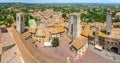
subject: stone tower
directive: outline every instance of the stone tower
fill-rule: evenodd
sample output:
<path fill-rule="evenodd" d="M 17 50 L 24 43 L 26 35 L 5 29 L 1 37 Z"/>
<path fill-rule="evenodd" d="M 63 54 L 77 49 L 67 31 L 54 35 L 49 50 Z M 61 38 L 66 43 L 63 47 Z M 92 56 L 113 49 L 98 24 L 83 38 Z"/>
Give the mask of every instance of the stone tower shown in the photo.
<path fill-rule="evenodd" d="M 17 28 L 16 26 L 18 32 L 21 33 L 25 32 L 24 31 L 24 14 L 22 13 L 17 13 L 16 18 L 16 24 Z"/>
<path fill-rule="evenodd" d="M 112 15 L 111 9 L 107 9 L 106 22 L 106 34 L 108 34 L 108 36 L 111 32 L 111 25 L 112 19 L 111 15 Z"/>
<path fill-rule="evenodd" d="M 93 45 L 99 45 L 99 27 L 95 27 L 95 44 Z"/>
<path fill-rule="evenodd" d="M 80 14 L 78 13 L 73 13 L 69 14 L 69 27 L 68 34 L 70 38 L 75 39 L 76 37 L 80 37 L 81 30 L 80 21 L 81 23 L 80 18 Z"/>

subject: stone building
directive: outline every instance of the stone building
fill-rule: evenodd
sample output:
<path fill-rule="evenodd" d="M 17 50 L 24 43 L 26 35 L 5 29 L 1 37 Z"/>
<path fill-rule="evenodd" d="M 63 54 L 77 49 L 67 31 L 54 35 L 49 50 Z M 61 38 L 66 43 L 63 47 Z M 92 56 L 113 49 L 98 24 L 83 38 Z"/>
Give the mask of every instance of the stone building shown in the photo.
<path fill-rule="evenodd" d="M 16 18 L 16 28 L 19 33 L 23 33 L 24 31 L 24 14 L 22 13 L 17 13 Z"/>
<path fill-rule="evenodd" d="M 112 28 L 112 23 L 111 25 L 112 21 L 111 18 L 112 20 L 111 14 L 112 14 L 110 9 L 108 9 L 107 12 L 107 17 L 106 28 L 106 32 L 107 36 L 105 38 L 103 45 L 102 45 L 104 49 L 117 54 L 120 54 L 120 29 L 118 28 Z"/>
<path fill-rule="evenodd" d="M 106 21 L 107 19 L 106 26 L 106 33 L 102 32 L 101 31 L 101 30 L 96 30 L 98 29 L 99 29 L 100 25 L 98 25 L 98 24 L 93 27 L 96 29 L 94 32 L 94 37 L 95 35 L 94 39 L 91 40 L 89 37 L 89 43 L 91 41 L 95 47 L 96 48 L 100 50 L 101 48 L 101 50 L 105 50 L 116 54 L 120 54 L 120 29 L 118 28 L 113 28 L 112 26 L 112 22 L 111 17 L 112 19 L 111 15 L 111 11 L 109 8 L 107 11 L 107 15 L 106 18 L 107 16 Z M 102 27 L 103 29 L 103 26 Z"/>
<path fill-rule="evenodd" d="M 118 28 L 112 28 L 110 32 L 112 32 L 108 35 L 104 33 L 97 29 L 100 29 L 98 28 L 99 26 L 100 25 L 96 26 L 95 27 L 94 25 L 95 30 L 90 29 L 94 32 L 91 34 L 89 30 L 89 35 L 88 39 L 89 43 L 91 43 L 96 49 L 101 50 L 105 50 L 116 54 L 120 54 L 120 29 Z M 86 36 L 85 32 L 86 34 L 85 30 L 83 34 L 83 31 L 81 34 L 85 36 Z M 93 26 L 90 26 L 90 28 L 93 27 Z M 93 34 L 93 38 L 92 36 Z M 104 23 L 103 22 L 103 24 L 104 24 Z"/>
<path fill-rule="evenodd" d="M 111 34 L 106 37 L 105 39 L 104 46 L 103 44 L 104 49 L 117 54 L 120 54 L 120 29 L 112 29 L 111 32 Z"/>
<path fill-rule="evenodd" d="M 111 29 L 112 17 L 111 18 L 112 13 L 110 9 L 107 9 L 106 22 L 106 34 L 110 35 L 109 34 L 111 33 Z"/>
<path fill-rule="evenodd" d="M 117 12 L 115 15 L 116 18 L 119 19 L 120 19 L 120 12 Z"/>
<path fill-rule="evenodd" d="M 76 37 L 80 37 L 81 29 L 80 22 L 81 22 L 80 18 L 80 14 L 78 13 L 73 13 L 69 14 L 69 27 L 68 34 L 70 38 L 75 39 Z"/>
<path fill-rule="evenodd" d="M 77 59 L 85 53 L 88 47 L 87 39 L 88 40 L 86 37 L 82 36 L 78 38 L 77 38 L 74 40 L 73 41 L 70 48 L 72 51 L 72 53 L 73 51 Z"/>
<path fill-rule="evenodd" d="M 79 13 L 71 13 L 71 14 L 69 14 L 69 22 L 68 23 L 69 23 L 68 36 L 69 36 L 69 38 L 71 38 L 72 40 L 71 44 L 70 44 L 70 49 L 71 49 L 71 51 L 75 54 L 77 60 L 79 57 L 82 56 L 86 51 L 88 47 L 88 39 L 87 39 L 87 36 L 84 36 L 82 35 L 82 32 L 83 34 L 86 34 L 87 32 L 85 32 L 85 30 L 82 30 L 82 28 L 81 27 L 82 25 L 81 25 L 81 21 L 80 21 L 80 14 Z M 87 27 L 84 27 L 84 29 L 86 29 Z M 81 30 L 82 30 L 82 31 Z M 88 30 L 87 31 L 88 31 Z"/>
<path fill-rule="evenodd" d="M 62 22 L 64 23 L 58 22 L 53 22 L 55 21 L 51 22 L 50 22 L 46 24 L 43 24 L 43 23 L 36 27 L 36 32 L 35 30 L 31 30 L 32 34 L 32 38 L 37 42 L 38 42 L 42 45 L 46 42 L 51 42 L 52 38 L 57 37 L 61 37 L 66 34 L 67 30 L 65 27 L 68 27 L 66 23 Z M 32 31 L 33 31 L 33 32 L 32 33 Z"/>

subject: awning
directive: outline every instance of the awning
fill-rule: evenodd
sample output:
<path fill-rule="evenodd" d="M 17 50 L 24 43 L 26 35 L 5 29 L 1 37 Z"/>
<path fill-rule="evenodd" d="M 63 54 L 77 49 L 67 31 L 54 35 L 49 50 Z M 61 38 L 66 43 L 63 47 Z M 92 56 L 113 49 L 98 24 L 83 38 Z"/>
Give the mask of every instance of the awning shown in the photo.
<path fill-rule="evenodd" d="M 102 47 L 98 45 L 95 45 L 95 48 L 101 50 L 102 50 Z"/>
<path fill-rule="evenodd" d="M 44 42 L 44 46 L 48 46 L 46 47 L 52 46 L 51 42 Z"/>

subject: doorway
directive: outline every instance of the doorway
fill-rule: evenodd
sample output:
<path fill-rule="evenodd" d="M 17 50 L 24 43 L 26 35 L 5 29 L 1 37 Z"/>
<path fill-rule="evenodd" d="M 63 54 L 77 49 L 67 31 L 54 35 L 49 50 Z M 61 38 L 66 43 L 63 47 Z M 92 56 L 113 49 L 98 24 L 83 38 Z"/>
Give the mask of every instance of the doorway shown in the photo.
<path fill-rule="evenodd" d="M 112 47 L 111 50 L 113 52 L 117 54 L 118 54 L 118 48 L 116 47 Z"/>

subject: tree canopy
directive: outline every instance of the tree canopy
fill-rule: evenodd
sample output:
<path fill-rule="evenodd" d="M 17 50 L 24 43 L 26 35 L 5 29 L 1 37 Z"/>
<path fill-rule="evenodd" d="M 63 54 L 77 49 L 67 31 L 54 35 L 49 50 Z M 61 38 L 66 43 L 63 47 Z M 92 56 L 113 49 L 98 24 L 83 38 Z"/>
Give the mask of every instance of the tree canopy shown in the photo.
<path fill-rule="evenodd" d="M 52 40 L 52 46 L 55 47 L 59 46 L 59 39 L 56 37 L 55 36 Z"/>

